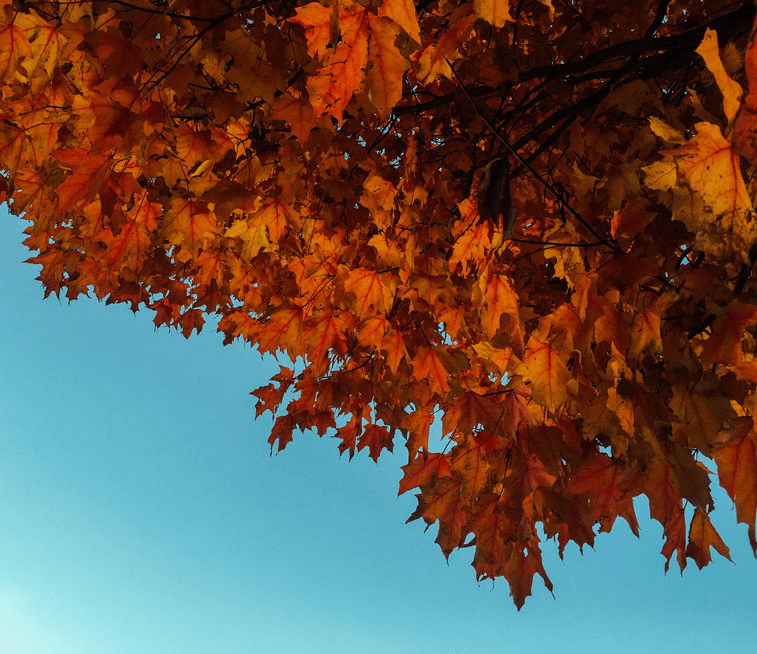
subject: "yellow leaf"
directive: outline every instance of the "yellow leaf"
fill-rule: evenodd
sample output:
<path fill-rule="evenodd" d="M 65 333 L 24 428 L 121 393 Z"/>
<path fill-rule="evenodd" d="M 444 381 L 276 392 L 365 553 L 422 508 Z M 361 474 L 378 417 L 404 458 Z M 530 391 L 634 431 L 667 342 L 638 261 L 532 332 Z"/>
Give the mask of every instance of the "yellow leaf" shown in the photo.
<path fill-rule="evenodd" d="M 645 174 L 645 186 L 652 189 L 667 191 L 675 187 L 677 180 L 677 167 L 672 161 L 666 160 L 662 160 L 642 168 Z"/>
<path fill-rule="evenodd" d="M 668 142 L 675 144 L 682 144 L 686 142 L 685 136 L 679 131 L 664 122 L 655 116 L 650 116 L 648 120 L 653 133 Z"/>
<path fill-rule="evenodd" d="M 265 225 L 260 221 L 253 218 L 237 219 L 225 233 L 226 238 L 239 238 L 243 241 L 242 257 L 248 260 L 254 258 L 261 251 L 272 251 L 270 239 L 269 241 Z"/>
<path fill-rule="evenodd" d="M 474 0 L 474 9 L 476 16 L 486 21 L 496 28 L 502 28 L 507 21 L 514 22 L 514 19 L 510 16 L 509 9 L 509 0 Z"/>
<path fill-rule="evenodd" d="M 419 44 L 421 40 L 420 31 L 414 3 L 410 0 L 384 0 L 378 12 L 379 16 L 386 17 L 391 19 L 406 31 L 411 38 Z"/>
<path fill-rule="evenodd" d="M 704 60 L 708 70 L 712 73 L 723 96 L 723 107 L 729 125 L 732 123 L 740 107 L 743 92 L 741 86 L 728 75 L 724 67 L 719 53 L 717 33 L 708 27 L 702 41 L 696 51 Z"/>
<path fill-rule="evenodd" d="M 494 364 L 501 374 L 505 374 L 509 368 L 512 357 L 512 351 L 510 347 L 500 348 L 496 347 L 489 342 L 475 343 L 472 347 L 478 356 Z"/>
<path fill-rule="evenodd" d="M 739 158 L 732 152 L 730 143 L 724 138 L 718 126 L 710 123 L 698 123 L 696 127 L 698 134 L 685 145 L 667 153 L 673 157 L 682 178 L 688 188 L 700 194 L 709 212 L 700 222 L 696 245 L 718 259 L 725 260 L 747 262 L 751 246 L 757 241 L 757 224 L 751 202 L 741 173 Z"/>

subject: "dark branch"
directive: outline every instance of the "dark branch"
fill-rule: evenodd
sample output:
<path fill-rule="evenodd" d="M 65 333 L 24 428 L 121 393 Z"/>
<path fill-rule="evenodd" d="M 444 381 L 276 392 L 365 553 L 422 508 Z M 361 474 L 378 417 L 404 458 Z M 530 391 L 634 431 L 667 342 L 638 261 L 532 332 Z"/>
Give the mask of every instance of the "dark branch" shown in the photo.
<path fill-rule="evenodd" d="M 691 53 L 699 46 L 707 27 L 717 32 L 721 45 L 736 37 L 749 32 L 755 16 L 756 8 L 752 2 L 746 2 L 736 10 L 686 32 L 676 35 L 652 38 L 646 35 L 640 39 L 615 44 L 596 52 L 591 53 L 582 59 L 570 62 L 537 67 L 520 73 L 519 78 L 521 82 L 533 79 L 551 79 L 571 76 L 621 58 L 644 55 L 646 53 L 667 53 L 667 57 L 673 54 Z"/>

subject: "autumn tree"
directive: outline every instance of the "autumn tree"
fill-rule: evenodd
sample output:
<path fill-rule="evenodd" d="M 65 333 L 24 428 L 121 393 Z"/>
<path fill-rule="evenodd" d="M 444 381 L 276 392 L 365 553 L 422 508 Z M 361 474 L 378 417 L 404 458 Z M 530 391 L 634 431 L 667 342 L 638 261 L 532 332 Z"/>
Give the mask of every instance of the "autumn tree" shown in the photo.
<path fill-rule="evenodd" d="M 399 491 L 418 489 L 416 517 L 438 525 L 437 541 L 444 554 L 470 545 L 477 578 L 506 577 L 518 608 L 530 593 L 535 573 L 552 589 L 540 555 L 543 534 L 562 551 L 571 540 L 582 549 L 622 517 L 637 534 L 634 498 L 643 494 L 664 531 L 665 563 L 708 565 L 712 549 L 730 555 L 711 522 L 710 467 L 732 500 L 757 555 L 757 431 L 753 417 L 757 395 L 757 224 L 753 207 L 757 158 L 757 62 L 753 2 L 726 0 L 590 0 L 415 0 L 0 0 L 0 198 L 30 223 L 25 234 L 47 294 L 88 295 L 154 312 L 154 322 L 190 334 L 214 314 L 227 343 L 237 338 L 286 360 L 269 384 L 255 391 L 258 412 L 276 416 L 269 443 L 280 451 L 298 429 L 336 436 L 340 453 L 364 450 L 375 460 L 400 437 L 409 454 Z M 440 419 L 444 451 L 429 449 L 429 427 Z"/>

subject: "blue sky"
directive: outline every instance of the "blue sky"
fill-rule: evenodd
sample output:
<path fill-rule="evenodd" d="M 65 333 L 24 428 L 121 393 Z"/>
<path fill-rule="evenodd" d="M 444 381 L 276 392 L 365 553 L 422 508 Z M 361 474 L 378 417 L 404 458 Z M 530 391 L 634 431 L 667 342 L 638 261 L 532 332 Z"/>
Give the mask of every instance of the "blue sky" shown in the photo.
<path fill-rule="evenodd" d="M 247 393 L 265 382 L 278 365 L 239 343 L 225 347 L 213 327 L 187 340 L 175 332 L 154 329 L 149 313 L 134 315 L 125 307 L 44 297 L 35 266 L 20 263 L 30 255 L 21 244 L 24 222 L 7 214 L 3 206 L 0 211 L 0 521 L 0 653 L 5 654 L 172 654 L 387 653 L 452 654 L 533 651 L 640 653 L 756 651 L 757 565 L 729 500 L 718 489 L 714 521 L 730 548 L 735 565 L 719 557 L 700 573 L 692 561 L 682 577 L 675 568 L 663 575 L 661 527 L 649 520 L 645 501 L 638 504 L 642 538 L 636 539 L 621 520 L 614 534 L 598 536 L 595 550 L 568 547 L 562 563 L 551 543 L 544 544 L 546 569 L 555 585 L 555 600 L 538 581 L 520 614 L 514 608 L 504 581 L 476 583 L 469 551 L 453 553 L 448 564 L 434 542 L 435 526 L 424 534 L 422 522 L 403 524 L 416 505 L 412 493 L 396 497 L 405 448 L 397 441 L 395 454 L 383 454 L 376 466 L 365 453 L 339 459 L 335 440 L 302 434 L 279 456 L 268 456 L 269 417 L 254 421 L 254 399 Z"/>

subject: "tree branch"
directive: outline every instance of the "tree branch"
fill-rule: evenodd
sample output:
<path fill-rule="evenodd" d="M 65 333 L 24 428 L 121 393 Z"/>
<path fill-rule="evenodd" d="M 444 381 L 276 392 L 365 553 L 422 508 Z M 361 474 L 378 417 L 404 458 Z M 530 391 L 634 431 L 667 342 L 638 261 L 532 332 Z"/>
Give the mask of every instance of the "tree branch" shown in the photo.
<path fill-rule="evenodd" d="M 463 84 L 451 62 L 447 61 L 457 81 L 459 86 L 473 107 L 477 114 L 497 138 L 522 166 L 534 175 L 546 189 L 550 191 L 555 197 L 581 225 L 595 237 L 598 241 L 597 245 L 603 244 L 613 250 L 619 251 L 618 245 L 612 243 L 596 231 L 564 198 L 555 187 L 546 180 L 533 168 L 529 162 L 523 159 L 486 117 L 472 98 Z"/>

